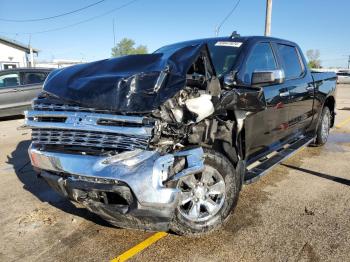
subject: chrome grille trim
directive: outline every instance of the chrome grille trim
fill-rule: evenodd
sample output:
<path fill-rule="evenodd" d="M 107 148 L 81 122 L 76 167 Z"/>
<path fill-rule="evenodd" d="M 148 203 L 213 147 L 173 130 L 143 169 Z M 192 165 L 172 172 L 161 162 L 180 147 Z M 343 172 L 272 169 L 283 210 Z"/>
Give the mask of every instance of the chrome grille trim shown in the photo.
<path fill-rule="evenodd" d="M 82 131 L 102 132 L 113 133 L 122 135 L 141 136 L 151 137 L 153 128 L 151 125 L 147 126 L 148 125 L 137 127 L 128 127 L 127 123 L 142 125 L 145 119 L 145 117 L 117 115 L 112 115 L 92 113 L 77 112 L 53 111 L 38 111 L 34 110 L 25 112 L 26 119 L 25 120 L 25 126 L 29 128 L 58 129 Z M 120 124 L 122 126 L 110 125 L 100 125 L 98 121 L 105 120 L 114 121 Z M 42 121 L 38 119 L 47 117 L 52 119 L 48 122 Z M 54 122 L 55 117 L 56 118 L 61 121 Z"/>
<path fill-rule="evenodd" d="M 148 144 L 149 140 L 147 137 L 141 137 L 125 136 L 105 133 L 101 133 L 85 131 L 63 130 L 41 129 L 32 129 L 32 141 L 34 144 L 59 145 L 82 146 L 104 148 L 117 149 L 128 150 L 143 149 L 143 150 L 147 149 Z"/>
<path fill-rule="evenodd" d="M 24 128 L 32 128 L 32 143 L 38 145 L 53 145 L 76 146 L 123 150 L 133 150 L 138 149 L 147 150 L 155 124 L 154 120 L 145 117 L 137 116 L 131 116 L 91 113 L 87 112 L 53 111 L 43 111 L 34 110 L 25 112 L 26 118 Z"/>
<path fill-rule="evenodd" d="M 33 101 L 32 107 L 34 110 L 43 111 L 63 111 L 82 112 L 101 113 L 110 113 L 110 111 L 106 110 L 99 109 L 87 107 L 82 107 L 77 105 L 57 104 L 42 103 L 37 99 Z"/>

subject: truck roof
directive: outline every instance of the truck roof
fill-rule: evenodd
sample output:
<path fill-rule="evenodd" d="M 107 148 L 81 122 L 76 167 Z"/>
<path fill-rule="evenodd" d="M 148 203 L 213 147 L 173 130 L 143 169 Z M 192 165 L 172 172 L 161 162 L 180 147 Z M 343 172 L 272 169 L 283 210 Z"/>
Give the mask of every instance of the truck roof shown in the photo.
<path fill-rule="evenodd" d="M 210 38 L 196 39 L 185 41 L 174 43 L 173 44 L 178 44 L 182 43 L 193 44 L 203 43 L 215 41 L 222 41 L 241 42 L 249 42 L 253 43 L 261 41 L 266 41 L 282 43 L 290 45 L 297 46 L 297 44 L 291 41 L 273 37 L 259 36 L 245 36 L 235 37 L 227 36 L 225 37 L 214 37 Z M 173 45 L 172 44 L 168 44 L 171 45 Z"/>

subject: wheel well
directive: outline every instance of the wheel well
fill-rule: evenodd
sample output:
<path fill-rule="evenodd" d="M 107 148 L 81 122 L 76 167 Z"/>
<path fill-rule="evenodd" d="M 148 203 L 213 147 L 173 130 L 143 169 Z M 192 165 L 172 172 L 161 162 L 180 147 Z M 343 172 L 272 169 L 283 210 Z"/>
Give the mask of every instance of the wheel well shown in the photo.
<path fill-rule="evenodd" d="M 216 139 L 213 144 L 213 149 L 221 153 L 227 157 L 235 167 L 240 159 L 244 159 L 246 151 L 245 146 L 245 130 L 243 127 L 240 133 L 239 133 L 237 138 L 237 132 L 235 129 L 232 135 L 232 144 L 226 141 L 220 139 Z"/>
<path fill-rule="evenodd" d="M 335 100 L 333 96 L 331 96 L 327 98 L 324 104 L 324 108 L 326 105 L 329 109 L 331 113 L 331 127 L 333 127 L 335 118 Z"/>

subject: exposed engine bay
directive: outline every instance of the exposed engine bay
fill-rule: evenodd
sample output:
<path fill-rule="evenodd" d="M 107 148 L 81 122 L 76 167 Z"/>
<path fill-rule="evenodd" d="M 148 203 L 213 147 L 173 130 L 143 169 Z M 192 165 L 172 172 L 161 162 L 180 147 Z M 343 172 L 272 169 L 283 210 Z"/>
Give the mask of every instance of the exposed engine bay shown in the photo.
<path fill-rule="evenodd" d="M 152 113 L 152 116 L 161 120 L 155 130 L 154 136 L 150 146 L 163 152 L 171 152 L 172 150 L 181 149 L 191 145 L 198 145 L 206 147 L 211 147 L 218 138 L 232 145 L 232 130 L 234 123 L 232 120 L 227 119 L 227 113 L 215 112 L 220 102 L 221 94 L 220 82 L 216 77 L 205 54 L 202 54 L 192 65 L 186 76 L 186 87 L 178 92 L 174 97 L 166 101 L 160 108 Z"/>

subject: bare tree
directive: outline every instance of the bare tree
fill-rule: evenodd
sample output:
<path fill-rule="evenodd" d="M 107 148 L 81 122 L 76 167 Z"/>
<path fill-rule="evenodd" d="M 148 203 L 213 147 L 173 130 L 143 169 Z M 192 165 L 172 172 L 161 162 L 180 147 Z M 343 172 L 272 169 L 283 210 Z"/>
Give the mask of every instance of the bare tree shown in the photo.
<path fill-rule="evenodd" d="M 320 52 L 319 50 L 309 49 L 311 50 L 307 50 L 306 55 L 309 60 L 309 62 L 308 64 L 310 68 L 319 68 L 321 67 Z"/>

